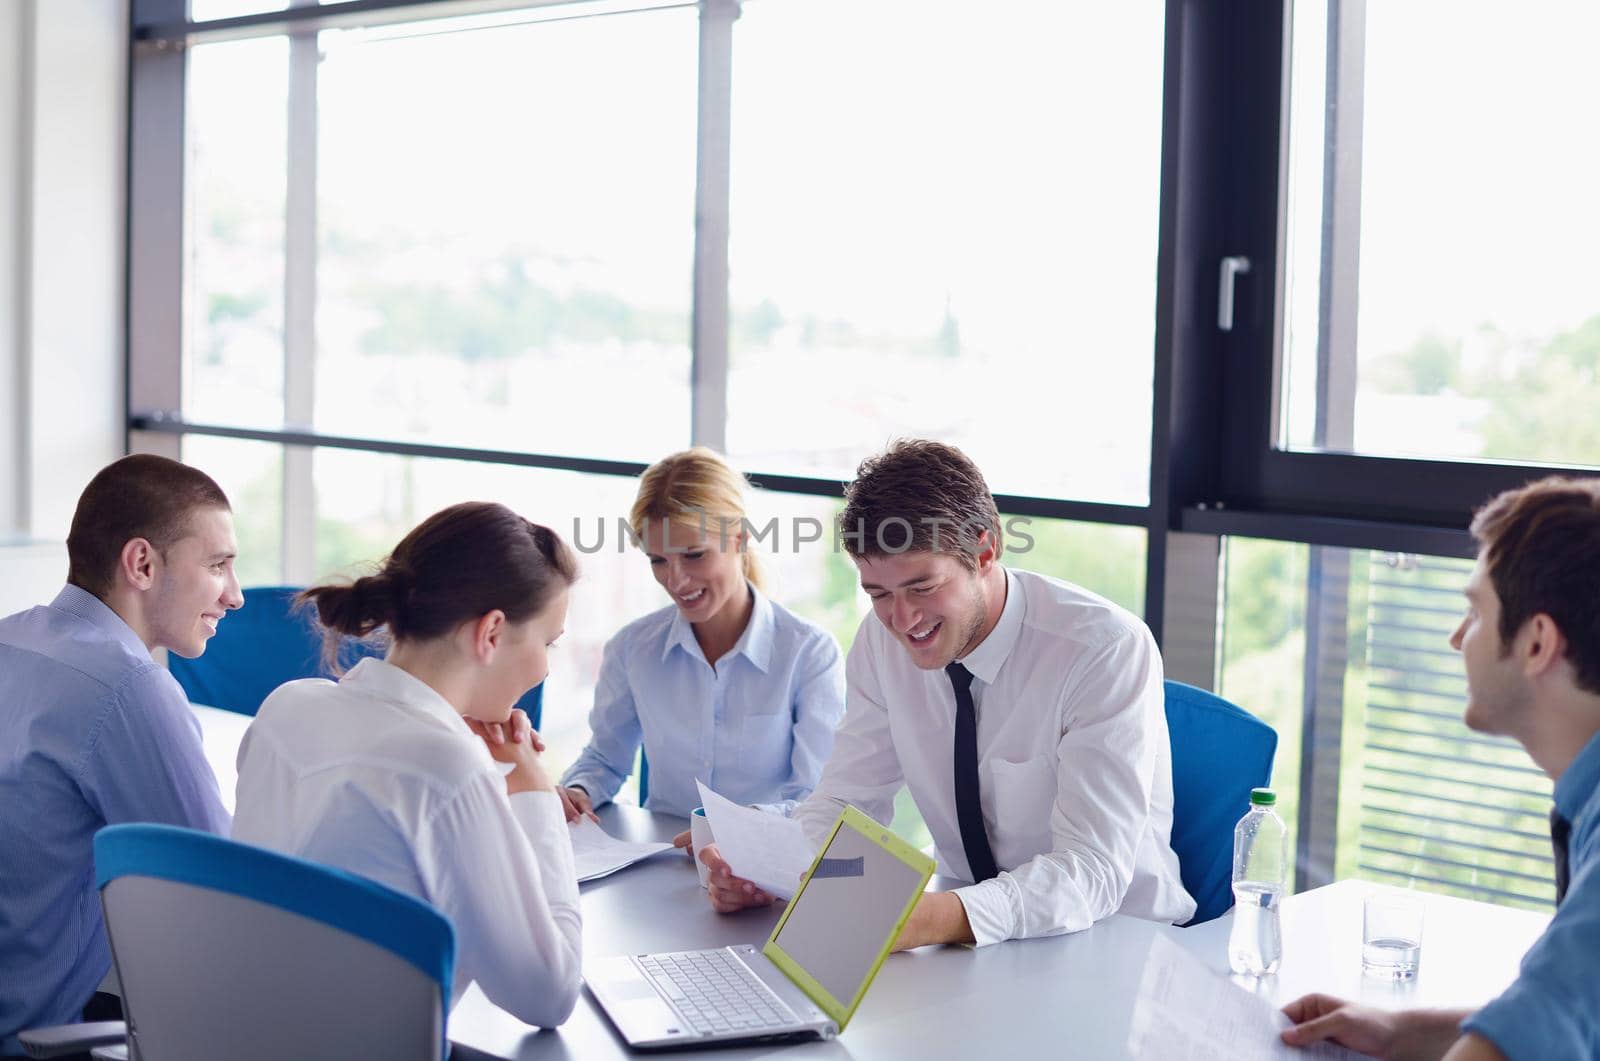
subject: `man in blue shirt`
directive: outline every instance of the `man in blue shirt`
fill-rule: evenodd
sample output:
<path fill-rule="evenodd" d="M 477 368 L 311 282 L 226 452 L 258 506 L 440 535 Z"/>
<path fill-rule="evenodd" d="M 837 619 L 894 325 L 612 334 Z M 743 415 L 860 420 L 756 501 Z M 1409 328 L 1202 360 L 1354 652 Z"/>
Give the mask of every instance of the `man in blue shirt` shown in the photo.
<path fill-rule="evenodd" d="M 226 612 L 243 604 L 233 565 L 236 547 L 228 498 L 207 475 L 177 462 L 150 455 L 132 455 L 107 466 L 90 482 L 79 500 L 68 537 L 68 583 L 51 603 L 0 620 L 0 1054 L 20 1054 L 19 1030 L 78 1020 L 111 966 L 93 874 L 92 837 L 106 824 L 135 821 L 169 823 L 226 834 L 230 821 L 202 748 L 199 727 L 176 680 L 150 654 L 158 647 L 192 658 L 200 655 Z"/>
<path fill-rule="evenodd" d="M 1299 999 L 1284 1009 L 1296 1025 L 1284 1032 L 1284 1041 L 1300 1046 L 1327 1038 L 1380 1058 L 1445 1058 L 1449 1061 L 1493 1061 L 1600 1057 L 1600 481 L 1551 478 L 1498 496 L 1476 515 L 1471 529 L 1481 548 L 1466 588 L 1467 613 L 1450 642 L 1462 655 L 1469 685 L 1465 722 L 1476 731 L 1513 736 L 1555 781 L 1552 823 L 1558 912 L 1524 958 L 1517 981 L 1476 1013 L 1444 1011 L 1381 1012 L 1318 994 Z"/>

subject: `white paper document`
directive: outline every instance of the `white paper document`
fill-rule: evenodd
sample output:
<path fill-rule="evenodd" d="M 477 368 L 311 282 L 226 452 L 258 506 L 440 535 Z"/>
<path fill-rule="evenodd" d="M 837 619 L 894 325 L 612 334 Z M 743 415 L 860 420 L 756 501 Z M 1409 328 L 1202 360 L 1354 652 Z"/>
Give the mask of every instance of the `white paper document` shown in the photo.
<path fill-rule="evenodd" d="M 736 804 L 712 791 L 702 782 L 696 781 L 715 844 L 735 875 L 750 881 L 776 897 L 787 900 L 795 894 L 801 877 L 809 867 L 815 854 L 800 825 L 788 818 Z"/>
<path fill-rule="evenodd" d="M 579 882 L 591 881 L 608 875 L 661 851 L 673 849 L 671 843 L 651 842 L 632 842 L 616 839 L 604 831 L 602 827 L 587 817 L 581 817 L 568 825 Z"/>
<path fill-rule="evenodd" d="M 1179 944 L 1162 935 L 1153 938 L 1133 1012 L 1128 1041 L 1128 1055 L 1188 1061 L 1316 1061 L 1320 1059 L 1351 1059 L 1363 1056 L 1325 1042 L 1304 1050 L 1284 1044 L 1278 1034 L 1291 1023 L 1273 1003 L 1240 987 L 1214 971 Z"/>

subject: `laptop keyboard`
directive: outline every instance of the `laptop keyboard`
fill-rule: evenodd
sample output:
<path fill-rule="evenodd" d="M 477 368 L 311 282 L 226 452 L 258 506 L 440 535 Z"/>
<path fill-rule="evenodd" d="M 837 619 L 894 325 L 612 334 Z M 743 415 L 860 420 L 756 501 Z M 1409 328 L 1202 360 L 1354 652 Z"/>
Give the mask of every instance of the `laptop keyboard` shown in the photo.
<path fill-rule="evenodd" d="M 643 971 L 699 1033 L 757 1032 L 761 1029 L 799 1022 L 794 1012 L 784 1003 L 741 962 L 726 950 L 714 950 L 647 955 L 636 958 Z"/>

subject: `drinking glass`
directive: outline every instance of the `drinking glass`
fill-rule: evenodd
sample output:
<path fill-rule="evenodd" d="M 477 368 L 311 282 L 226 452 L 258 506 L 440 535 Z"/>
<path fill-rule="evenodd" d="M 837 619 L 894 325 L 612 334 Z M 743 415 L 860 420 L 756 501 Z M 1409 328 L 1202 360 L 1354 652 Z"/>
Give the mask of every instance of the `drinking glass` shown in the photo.
<path fill-rule="evenodd" d="M 1419 964 L 1423 924 L 1423 905 L 1419 898 L 1391 893 L 1381 893 L 1367 898 L 1364 904 L 1362 961 L 1364 973 L 1375 978 L 1391 980 L 1409 980 L 1416 976 Z"/>

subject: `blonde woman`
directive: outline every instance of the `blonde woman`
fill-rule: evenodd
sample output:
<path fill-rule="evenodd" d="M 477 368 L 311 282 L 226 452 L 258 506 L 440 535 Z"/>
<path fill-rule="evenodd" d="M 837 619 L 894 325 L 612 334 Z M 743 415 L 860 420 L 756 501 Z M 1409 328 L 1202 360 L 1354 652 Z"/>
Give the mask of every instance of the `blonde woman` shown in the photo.
<path fill-rule="evenodd" d="M 715 452 L 701 446 L 663 459 L 644 472 L 629 521 L 655 575 L 672 604 L 625 626 L 605 647 L 591 718 L 592 740 L 561 781 L 569 821 L 612 799 L 631 773 L 641 743 L 649 763 L 648 809 L 684 816 L 700 804 L 696 778 L 737 803 L 770 805 L 784 814 L 810 793 L 831 750 L 834 731 L 844 711 L 842 655 L 831 635 L 768 598 L 747 529 L 744 479 Z"/>

